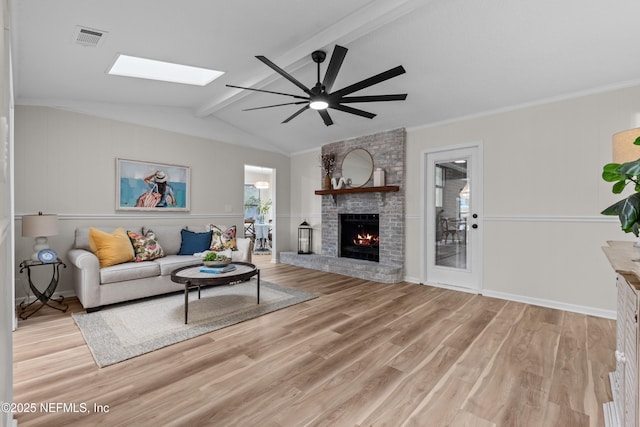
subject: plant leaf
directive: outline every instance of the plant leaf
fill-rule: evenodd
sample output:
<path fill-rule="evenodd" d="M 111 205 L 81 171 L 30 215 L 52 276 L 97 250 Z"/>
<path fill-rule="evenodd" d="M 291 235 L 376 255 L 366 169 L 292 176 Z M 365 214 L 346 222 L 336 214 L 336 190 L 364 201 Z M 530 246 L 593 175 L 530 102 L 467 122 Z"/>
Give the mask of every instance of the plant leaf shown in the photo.
<path fill-rule="evenodd" d="M 627 184 L 627 181 L 623 179 L 623 180 L 617 182 L 613 185 L 612 192 L 616 194 L 620 194 L 625 188 Z"/>
<path fill-rule="evenodd" d="M 636 176 L 640 175 L 640 160 L 635 160 L 635 161 L 624 163 L 619 166 L 618 171 L 621 175 L 629 177 Z"/>
<path fill-rule="evenodd" d="M 623 232 L 634 232 L 634 224 L 636 224 L 638 220 L 640 209 L 640 193 L 635 193 L 630 196 L 622 200 L 622 204 L 618 207 L 618 214 Z M 638 227 L 636 226 L 635 230 L 638 231 Z"/>
<path fill-rule="evenodd" d="M 618 181 L 624 178 L 619 171 L 620 164 L 614 163 L 608 163 L 603 168 L 602 177 L 605 181 L 610 182 Z"/>
<path fill-rule="evenodd" d="M 640 193 L 634 193 L 634 194 L 608 207 L 600 213 L 604 215 L 618 215 L 622 230 L 627 233 L 631 232 L 638 237 L 640 233 L 640 225 L 639 221 L 640 217 Z"/>
<path fill-rule="evenodd" d="M 619 201 L 614 204 L 604 209 L 601 213 L 603 215 L 618 215 L 618 211 L 619 207 L 623 202 L 624 201 Z"/>
<path fill-rule="evenodd" d="M 633 144 L 636 145 L 640 145 L 640 136 L 636 138 Z"/>

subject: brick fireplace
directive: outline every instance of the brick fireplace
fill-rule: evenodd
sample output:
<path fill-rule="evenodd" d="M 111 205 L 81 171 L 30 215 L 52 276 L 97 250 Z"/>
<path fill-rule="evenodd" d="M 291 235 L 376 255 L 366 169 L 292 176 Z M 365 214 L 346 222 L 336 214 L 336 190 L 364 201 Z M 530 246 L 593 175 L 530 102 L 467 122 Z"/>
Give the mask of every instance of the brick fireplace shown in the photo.
<path fill-rule="evenodd" d="M 335 153 L 338 168 L 333 175 L 341 176 L 340 166 L 345 155 L 354 148 L 366 149 L 373 156 L 374 168 L 384 169 L 386 185 L 399 185 L 399 192 L 368 192 L 317 196 L 322 198 L 322 252 L 318 255 L 300 255 L 284 252 L 280 254 L 281 262 L 312 268 L 385 283 L 395 283 L 403 280 L 404 255 L 405 187 L 405 143 L 406 135 L 404 129 L 397 129 L 367 136 L 327 144 L 322 147 L 322 154 Z M 377 215 L 378 220 L 379 238 L 377 250 L 378 260 L 346 258 L 341 254 L 339 230 L 341 229 L 340 215 L 364 215 Z M 371 180 L 365 186 L 373 186 Z"/>

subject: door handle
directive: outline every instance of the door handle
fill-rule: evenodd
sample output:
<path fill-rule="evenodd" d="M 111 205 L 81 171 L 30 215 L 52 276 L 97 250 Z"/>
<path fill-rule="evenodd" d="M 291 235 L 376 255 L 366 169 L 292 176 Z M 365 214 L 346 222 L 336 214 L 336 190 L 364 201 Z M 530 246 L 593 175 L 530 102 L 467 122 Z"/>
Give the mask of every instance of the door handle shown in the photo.
<path fill-rule="evenodd" d="M 472 227 L 473 229 L 477 229 L 478 227 L 478 225 L 477 224 L 473 224 Z"/>

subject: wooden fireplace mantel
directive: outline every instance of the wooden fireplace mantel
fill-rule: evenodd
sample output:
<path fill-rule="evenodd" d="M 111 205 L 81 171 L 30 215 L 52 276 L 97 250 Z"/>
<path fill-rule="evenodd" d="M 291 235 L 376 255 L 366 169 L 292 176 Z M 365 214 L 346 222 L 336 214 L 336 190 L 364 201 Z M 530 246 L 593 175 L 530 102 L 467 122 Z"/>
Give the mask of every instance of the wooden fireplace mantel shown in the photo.
<path fill-rule="evenodd" d="M 315 193 L 317 195 L 331 195 L 335 198 L 337 195 L 342 194 L 365 193 L 374 192 L 395 192 L 399 191 L 400 187 L 395 185 L 387 185 L 389 186 L 366 187 L 348 188 L 336 189 L 316 190 Z"/>

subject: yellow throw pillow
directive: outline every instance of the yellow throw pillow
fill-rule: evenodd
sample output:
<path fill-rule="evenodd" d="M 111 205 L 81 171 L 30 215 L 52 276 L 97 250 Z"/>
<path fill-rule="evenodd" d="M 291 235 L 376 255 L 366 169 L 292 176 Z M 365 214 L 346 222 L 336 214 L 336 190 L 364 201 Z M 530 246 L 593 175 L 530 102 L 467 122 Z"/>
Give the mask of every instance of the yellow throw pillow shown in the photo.
<path fill-rule="evenodd" d="M 118 228 L 111 233 L 107 233 L 90 226 L 89 235 L 89 240 L 90 246 L 94 254 L 98 257 L 101 269 L 102 268 L 130 261 L 134 261 L 134 249 L 123 227 Z"/>

